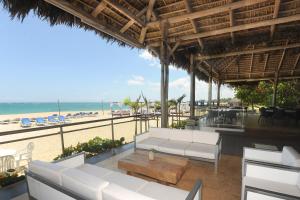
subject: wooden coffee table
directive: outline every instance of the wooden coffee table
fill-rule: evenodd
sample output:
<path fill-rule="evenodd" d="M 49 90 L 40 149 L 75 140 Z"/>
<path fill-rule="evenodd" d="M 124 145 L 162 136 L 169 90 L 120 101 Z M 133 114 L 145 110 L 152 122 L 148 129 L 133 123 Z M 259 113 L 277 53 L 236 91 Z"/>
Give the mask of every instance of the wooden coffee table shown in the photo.
<path fill-rule="evenodd" d="M 173 184 L 177 184 L 184 172 L 188 164 L 188 159 L 181 157 L 164 154 L 160 153 L 156 153 L 153 161 L 148 160 L 148 151 L 137 150 L 132 154 L 123 158 L 118 161 L 118 168 L 127 171 L 128 174 L 137 175 L 141 175 L 146 176 L 167 184 L 169 183 Z"/>

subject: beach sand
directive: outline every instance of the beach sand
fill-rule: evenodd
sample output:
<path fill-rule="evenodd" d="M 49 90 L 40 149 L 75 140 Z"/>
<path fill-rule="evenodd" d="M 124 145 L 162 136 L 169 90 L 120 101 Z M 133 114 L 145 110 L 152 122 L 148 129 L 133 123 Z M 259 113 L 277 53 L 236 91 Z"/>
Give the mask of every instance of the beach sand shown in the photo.
<path fill-rule="evenodd" d="M 36 160 L 41 160 L 50 161 L 62 152 L 61 137 L 60 135 L 54 135 L 50 136 L 9 143 L 0 145 L 0 149 L 10 149 L 21 150 L 25 148 L 29 142 L 34 142 L 33 159 Z M 105 122 L 100 122 L 89 124 L 79 125 L 70 127 L 66 127 L 62 130 L 65 132 L 73 130 L 77 130 L 74 132 L 64 133 L 64 143 L 65 147 L 73 146 L 80 142 L 85 142 L 97 136 L 104 138 L 112 138 L 112 129 L 111 125 L 107 126 L 94 128 L 86 130 L 78 130 L 79 129 L 95 126 L 99 126 L 107 124 L 110 124 L 110 120 Z M 127 122 L 129 123 L 116 124 L 114 125 L 115 139 L 120 139 L 118 138 L 124 137 L 126 142 L 132 142 L 135 132 L 135 122 Z M 0 134 L 0 142 L 16 140 L 16 139 L 32 137 L 55 133 L 59 132 L 59 128 L 55 128 L 51 129 L 26 133 L 19 133 L 17 134 L 4 136 Z M 0 115 L 0 120 L 20 118 L 25 117 L 31 118 L 40 117 L 46 117 L 53 114 L 58 114 L 56 113 L 33 113 L 29 114 L 7 115 Z M 87 117 L 71 119 L 71 122 L 87 121 L 92 120 L 100 119 L 111 118 L 111 114 L 110 111 L 104 111 L 104 113 L 101 111 L 96 111 L 100 114 L 95 117 Z M 1 125 L 0 123 L 0 132 L 3 132 L 12 130 L 25 129 L 20 127 L 20 124 L 9 124 Z M 131 120 L 134 118 L 130 118 L 128 119 L 124 119 L 114 120 L 114 123 Z M 150 127 L 156 127 L 156 120 L 152 120 L 154 121 L 150 121 Z M 142 126 L 142 132 L 146 131 L 145 130 L 145 124 L 143 121 Z M 137 130 L 140 134 L 140 122 L 138 122 Z M 68 113 L 77 113 L 75 112 L 63 112 L 60 114 L 65 115 Z"/>

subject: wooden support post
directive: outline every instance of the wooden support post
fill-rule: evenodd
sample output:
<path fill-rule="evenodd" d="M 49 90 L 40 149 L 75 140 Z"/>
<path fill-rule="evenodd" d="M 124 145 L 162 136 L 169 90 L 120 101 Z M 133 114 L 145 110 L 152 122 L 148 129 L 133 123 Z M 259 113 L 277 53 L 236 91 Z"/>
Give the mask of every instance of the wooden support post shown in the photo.
<path fill-rule="evenodd" d="M 222 82 L 218 81 L 217 86 L 217 107 L 221 106 L 220 105 L 220 93 L 221 83 Z"/>
<path fill-rule="evenodd" d="M 157 127 L 158 129 L 159 119 L 158 114 L 156 117 L 157 117 L 156 121 L 157 123 Z"/>
<path fill-rule="evenodd" d="M 278 73 L 276 73 L 275 76 L 273 86 L 273 91 L 272 102 L 272 106 L 275 107 L 276 107 L 277 92 L 278 78 Z"/>
<path fill-rule="evenodd" d="M 211 107 L 212 99 L 212 77 L 211 68 L 210 70 L 209 78 L 208 89 L 208 107 Z"/>
<path fill-rule="evenodd" d="M 112 138 L 113 144 L 115 139 L 114 136 L 114 127 L 113 116 L 111 119 L 111 126 L 112 134 Z"/>
<path fill-rule="evenodd" d="M 167 22 L 165 21 L 163 22 L 162 22 L 160 26 L 162 35 L 162 38 L 160 50 L 161 73 L 161 127 L 163 128 L 167 128 L 168 126 L 168 92 L 169 72 L 169 64 L 168 60 L 167 35 Z"/>
<path fill-rule="evenodd" d="M 194 61 L 194 57 L 193 53 L 190 57 L 190 118 L 193 119 L 195 118 L 195 72 Z"/>
<path fill-rule="evenodd" d="M 135 112 L 135 135 L 137 135 L 137 114 Z"/>
<path fill-rule="evenodd" d="M 64 153 L 64 149 L 65 149 L 64 145 L 64 141 L 63 130 L 62 126 L 60 126 L 60 133 L 61 139 L 62 151 L 63 155 Z"/>
<path fill-rule="evenodd" d="M 142 134 L 142 116 L 140 116 L 140 134 Z"/>

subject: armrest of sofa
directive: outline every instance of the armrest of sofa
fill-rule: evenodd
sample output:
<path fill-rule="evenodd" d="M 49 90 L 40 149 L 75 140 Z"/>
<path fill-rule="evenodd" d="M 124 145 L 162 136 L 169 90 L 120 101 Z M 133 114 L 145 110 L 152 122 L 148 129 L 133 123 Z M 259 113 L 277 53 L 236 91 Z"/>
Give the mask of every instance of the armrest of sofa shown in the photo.
<path fill-rule="evenodd" d="M 268 150 L 259 149 L 244 147 L 243 154 L 243 159 L 260 161 L 264 162 L 275 163 L 281 163 L 282 156 L 282 152 L 278 151 L 274 151 Z"/>
<path fill-rule="evenodd" d="M 189 193 L 186 199 L 184 200 L 200 200 L 202 199 L 201 195 L 202 189 L 202 182 L 201 180 L 197 180 L 193 187 L 193 188 Z"/>
<path fill-rule="evenodd" d="M 58 165 L 70 168 L 75 168 L 79 166 L 84 164 L 85 162 L 85 152 L 80 152 L 82 153 L 75 154 L 59 160 L 52 162 L 55 163 Z"/>
<path fill-rule="evenodd" d="M 271 163 L 266 163 L 257 161 L 253 161 L 245 160 L 245 170 L 244 175 L 247 177 L 262 179 L 281 183 L 286 184 L 296 185 L 299 177 L 300 175 L 300 169 L 298 168 L 293 167 L 284 165 L 280 165 Z"/>
<path fill-rule="evenodd" d="M 134 139 L 135 143 L 138 143 L 145 139 L 149 138 L 150 136 L 150 132 L 144 132 L 146 133 L 142 133 L 134 136 Z"/>

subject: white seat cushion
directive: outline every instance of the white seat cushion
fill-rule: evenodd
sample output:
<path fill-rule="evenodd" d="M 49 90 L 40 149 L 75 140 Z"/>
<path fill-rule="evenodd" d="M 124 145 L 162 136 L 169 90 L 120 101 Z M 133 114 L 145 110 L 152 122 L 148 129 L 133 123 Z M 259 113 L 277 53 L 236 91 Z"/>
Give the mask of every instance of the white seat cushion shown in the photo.
<path fill-rule="evenodd" d="M 209 159 L 215 159 L 215 145 L 206 144 L 196 143 L 192 143 L 190 146 L 185 149 L 185 155 L 188 156 L 204 158 Z"/>
<path fill-rule="evenodd" d="M 288 146 L 284 146 L 283 148 L 282 155 L 282 164 L 283 164 L 296 167 L 300 167 L 300 154 L 293 148 Z"/>
<path fill-rule="evenodd" d="M 117 172 L 114 172 L 105 177 L 105 181 L 106 179 L 109 183 L 113 183 L 123 187 L 130 190 L 135 191 L 139 190 L 142 187 L 148 182 L 142 179 L 131 176 Z"/>
<path fill-rule="evenodd" d="M 192 142 L 193 140 L 193 131 L 191 130 L 185 130 L 175 129 L 171 129 L 172 131 L 170 135 L 170 140 L 183 141 L 188 142 Z"/>
<path fill-rule="evenodd" d="M 132 191 L 120 186 L 113 183 L 111 183 L 105 188 L 103 190 L 102 196 L 104 200 L 155 200 L 151 198 L 139 193 Z"/>
<path fill-rule="evenodd" d="M 158 150 L 162 152 L 173 154 L 181 155 L 185 155 L 184 154 L 185 149 L 192 143 L 181 141 L 169 140 L 169 141 L 162 143 L 158 146 Z"/>
<path fill-rule="evenodd" d="M 172 129 L 166 128 L 150 128 L 149 130 L 151 137 L 159 138 L 164 139 L 169 139 L 170 137 L 171 132 L 172 134 Z"/>
<path fill-rule="evenodd" d="M 173 200 L 183 200 L 187 197 L 189 192 L 179 189 L 152 182 L 149 182 L 142 188 L 137 192 L 157 200 L 164 200 L 168 199 Z"/>
<path fill-rule="evenodd" d="M 75 193 L 79 194 L 87 199 L 98 200 L 102 200 L 102 190 L 110 184 L 106 181 L 100 178 L 93 176 L 82 171 L 77 169 L 67 169 L 69 170 L 65 170 L 62 174 L 62 185 Z"/>
<path fill-rule="evenodd" d="M 114 171 L 104 168 L 89 164 L 85 164 L 76 168 L 78 169 L 93 176 L 104 179 L 104 177 L 105 177 L 110 174 L 113 173 L 114 173 Z"/>
<path fill-rule="evenodd" d="M 219 133 L 215 132 L 202 131 L 198 130 L 193 130 L 193 142 L 198 143 L 212 144 L 216 144 L 218 142 L 219 138 Z"/>
<path fill-rule="evenodd" d="M 286 200 L 283 198 L 278 198 L 270 195 L 257 193 L 258 192 L 247 191 L 247 200 Z"/>
<path fill-rule="evenodd" d="M 163 143 L 169 141 L 166 139 L 159 138 L 151 137 L 146 139 L 136 144 L 137 149 L 138 148 L 145 149 L 151 150 L 149 149 L 154 149 L 158 150 L 158 146 Z"/>
<path fill-rule="evenodd" d="M 277 192 L 278 193 L 285 194 L 297 197 L 300 197 L 300 189 L 295 185 L 288 184 L 277 182 L 265 180 L 266 179 L 254 178 L 245 176 L 243 179 L 243 183 L 244 185 L 253 187 L 266 190 L 269 191 Z"/>
<path fill-rule="evenodd" d="M 61 185 L 62 185 L 61 173 L 65 170 L 69 169 L 68 168 L 54 164 L 54 163 L 45 162 L 41 161 L 33 161 L 29 163 L 29 171 L 30 171 L 53 182 L 54 183 Z"/>

